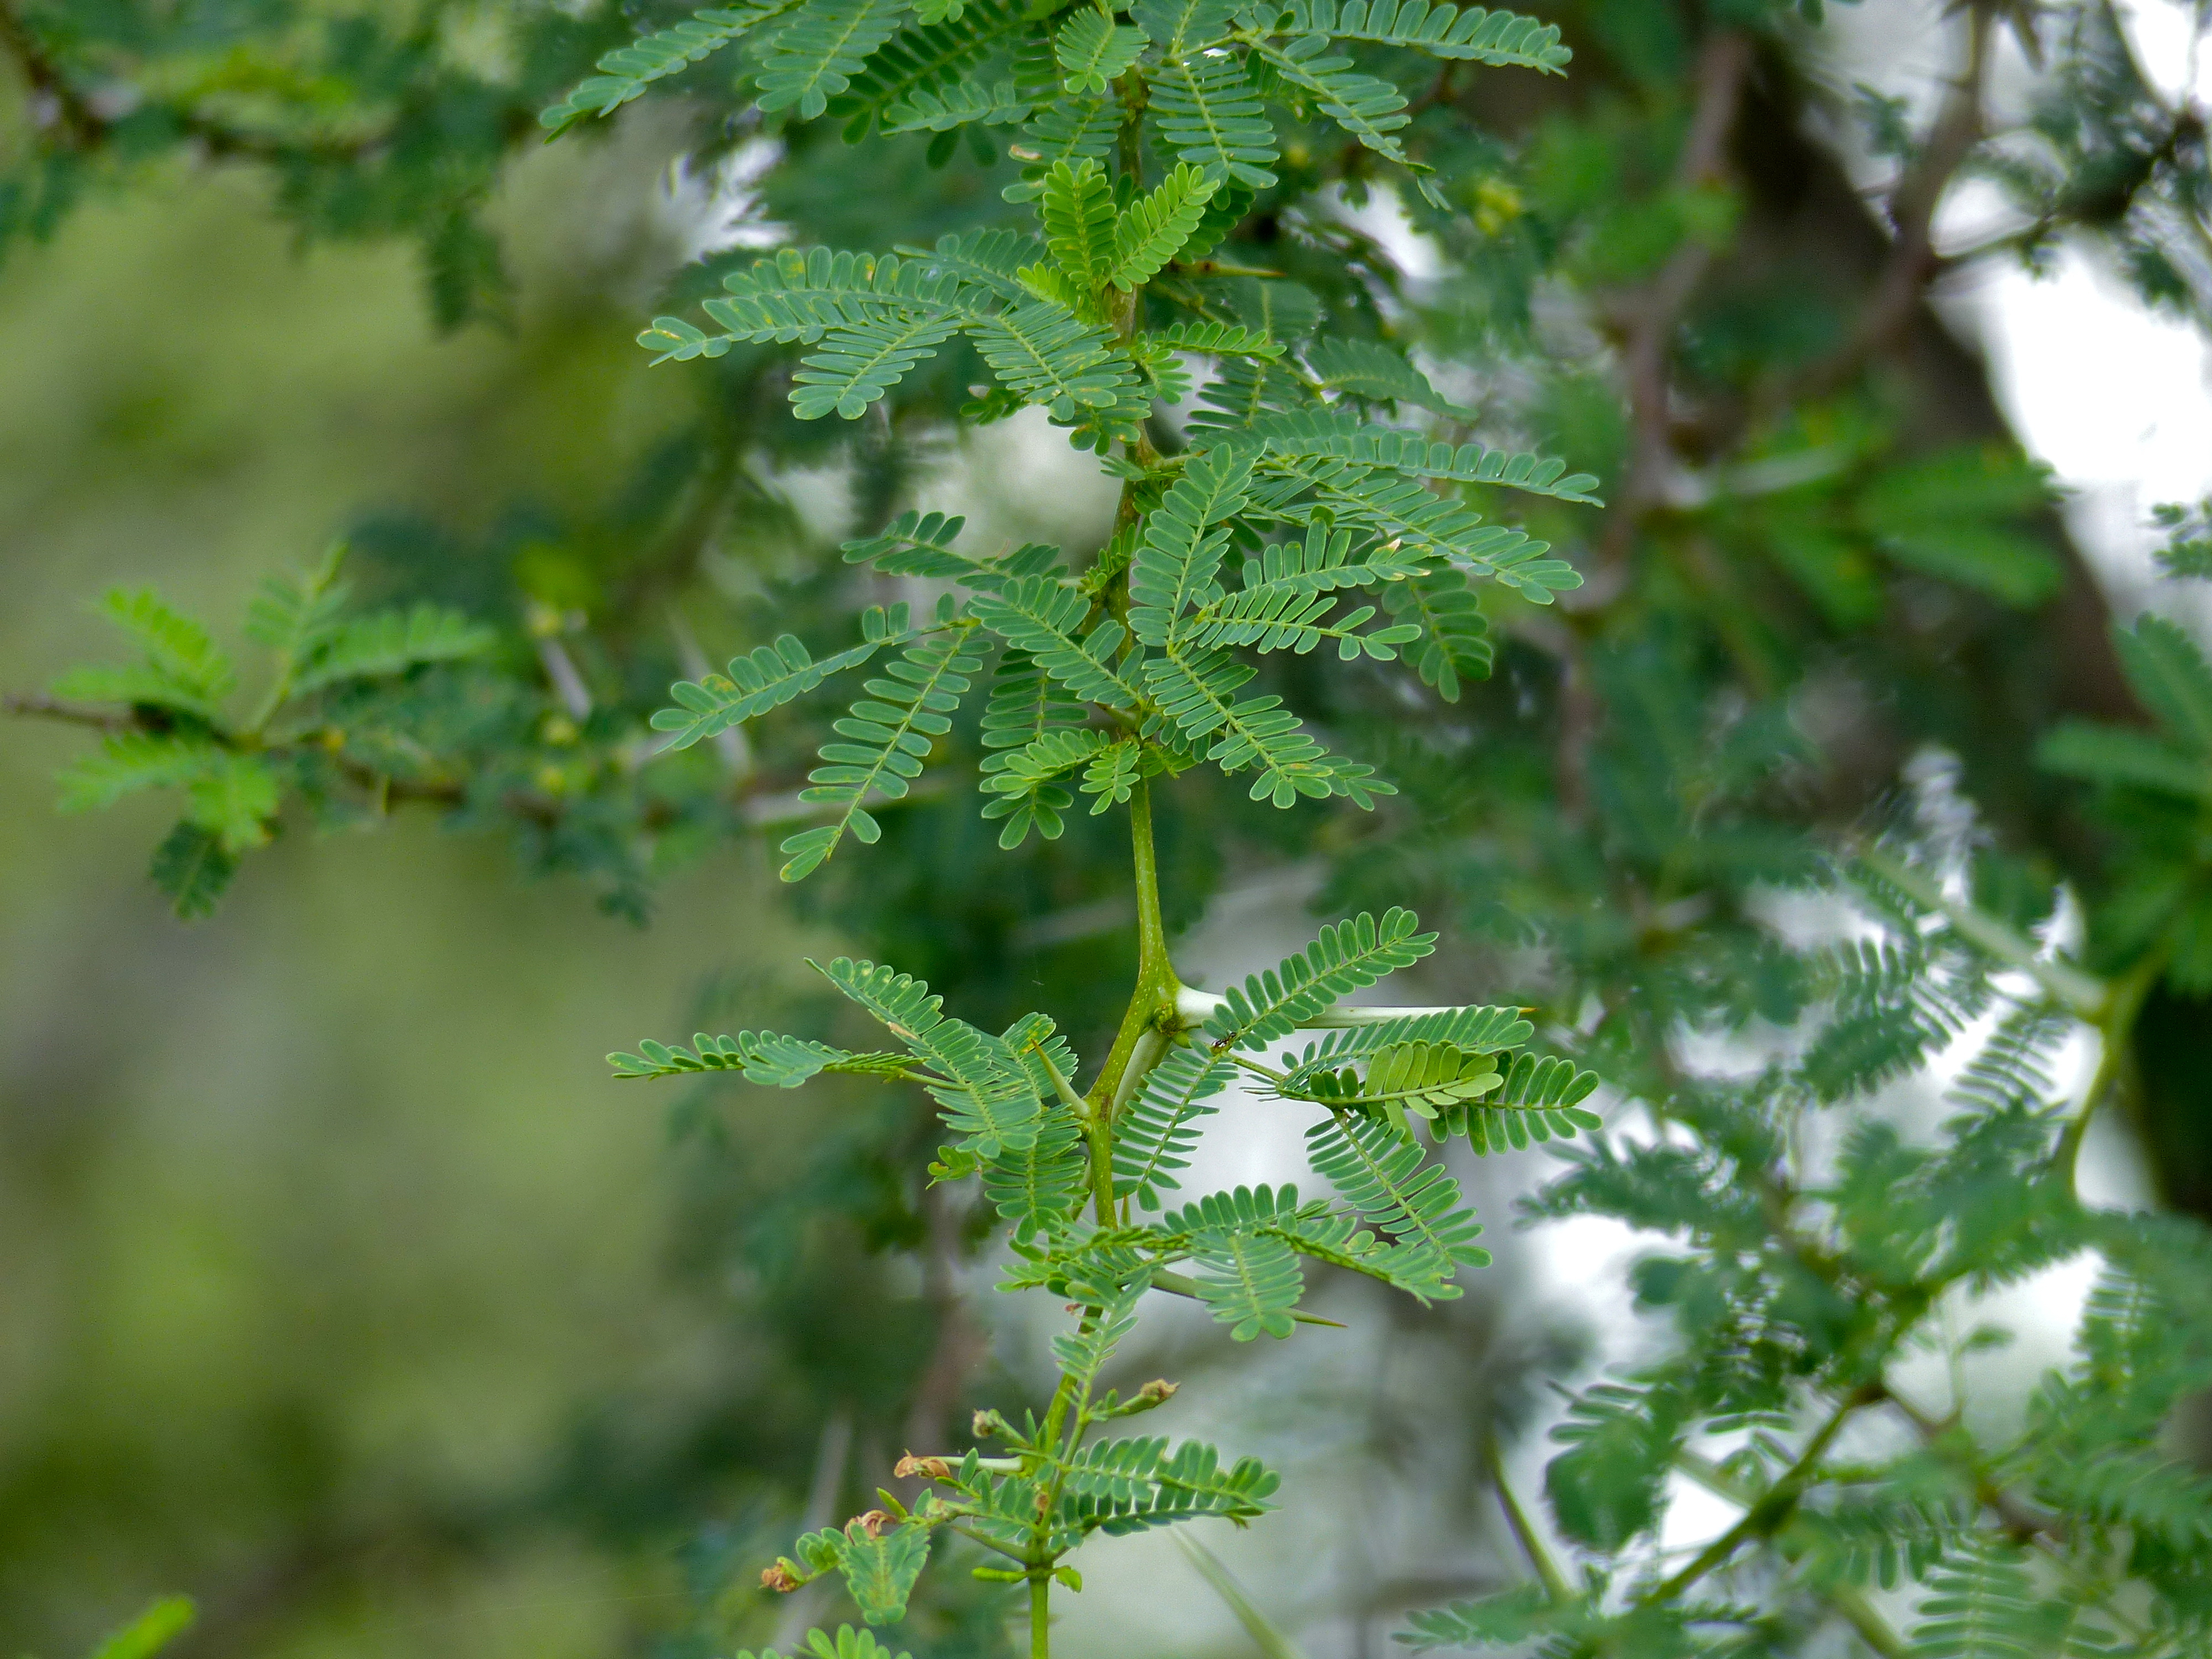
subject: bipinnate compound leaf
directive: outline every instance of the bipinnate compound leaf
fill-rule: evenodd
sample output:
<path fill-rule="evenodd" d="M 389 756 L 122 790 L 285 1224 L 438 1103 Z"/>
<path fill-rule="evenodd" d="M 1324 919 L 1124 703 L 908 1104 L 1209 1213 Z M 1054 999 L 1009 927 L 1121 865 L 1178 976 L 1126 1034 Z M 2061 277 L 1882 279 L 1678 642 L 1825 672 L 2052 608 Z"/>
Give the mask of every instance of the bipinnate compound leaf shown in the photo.
<path fill-rule="evenodd" d="M 807 0 L 774 36 L 758 76 L 760 108 L 771 112 L 793 107 L 802 118 L 811 118 L 825 112 L 830 98 L 844 92 L 872 52 L 891 36 L 907 9 L 906 0 Z"/>

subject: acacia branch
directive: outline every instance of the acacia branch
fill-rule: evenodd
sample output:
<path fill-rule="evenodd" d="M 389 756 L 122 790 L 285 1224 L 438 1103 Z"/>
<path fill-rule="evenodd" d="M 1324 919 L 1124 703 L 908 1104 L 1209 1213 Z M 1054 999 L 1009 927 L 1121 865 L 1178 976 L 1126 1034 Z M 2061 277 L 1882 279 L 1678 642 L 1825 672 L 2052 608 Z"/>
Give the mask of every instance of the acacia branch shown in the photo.
<path fill-rule="evenodd" d="M 12 58 L 33 94 L 49 101 L 54 118 L 42 125 L 58 128 L 61 143 L 81 154 L 99 151 L 109 145 L 119 124 L 82 92 L 62 63 L 21 17 L 14 0 L 0 0 L 0 52 Z M 309 161 L 343 165 L 361 161 L 389 144 L 392 135 L 389 126 L 348 137 L 325 134 L 291 137 L 239 126 L 193 107 L 171 103 L 164 106 L 177 131 L 199 144 L 211 156 L 273 162 Z M 535 130 L 533 112 L 518 105 L 504 112 L 500 123 L 503 137 L 511 143 Z"/>
<path fill-rule="evenodd" d="M 1830 1583 L 1807 1586 L 1849 1624 L 1865 1644 L 1883 1659 L 1907 1659 L 1908 1649 L 1863 1592 L 1849 1583 Z M 1756 1495 L 1738 1481 L 1728 1478 L 1714 1462 L 1685 1448 L 1676 1452 L 1675 1467 L 1699 1486 L 1747 1510 L 1757 1501 Z"/>
<path fill-rule="evenodd" d="M 1969 10 L 1963 60 L 1916 156 L 1899 175 L 1887 205 L 1894 238 L 1865 309 L 1846 342 L 1771 400 L 1776 404 L 1831 393 L 1855 376 L 1869 358 L 1893 343 L 1916 315 L 1927 286 L 1946 266 L 1935 252 L 1933 237 L 1935 216 L 1952 180 L 1987 132 L 1984 101 L 1995 18 L 1987 0 L 1977 0 Z"/>
<path fill-rule="evenodd" d="M 47 99 L 70 145 L 88 149 L 105 142 L 110 125 L 64 73 L 56 60 L 21 18 L 12 0 L 0 0 L 0 44 L 15 60 L 34 96 Z"/>
<path fill-rule="evenodd" d="M 216 733 L 226 748 L 278 757 L 311 752 L 379 804 L 421 804 L 451 810 L 468 805 L 466 780 L 448 775 L 403 778 L 319 744 L 242 744 Z M 157 710 L 75 701 L 40 693 L 9 693 L 0 698 L 0 711 L 21 717 L 50 720 L 116 734 L 132 732 L 161 734 L 174 728 Z M 753 775 L 735 782 L 726 799 L 748 827 L 760 829 L 819 818 L 829 809 L 790 790 L 775 791 L 769 781 Z M 500 805 L 509 813 L 547 830 L 557 826 L 569 809 L 560 797 L 531 789 L 511 789 L 500 798 Z M 639 826 L 648 833 L 665 829 L 678 819 L 678 807 L 662 800 L 647 800 L 640 808 Z M 878 802 L 877 811 L 935 799 L 942 791 L 924 786 L 896 801 Z"/>
<path fill-rule="evenodd" d="M 10 693 L 0 699 L 0 708 L 13 715 L 47 719 L 115 732 L 150 729 L 147 723 L 126 710 L 94 703 L 76 702 L 39 693 Z"/>
<path fill-rule="evenodd" d="M 1771 1537 L 1788 1519 L 1814 1479 L 1819 1462 L 1853 1414 L 1884 1396 L 1878 1384 L 1859 1389 L 1844 1397 L 1805 1446 L 1796 1461 L 1735 1523 L 1710 1544 L 1685 1567 L 1639 1599 L 1648 1604 L 1674 1600 L 1723 1563 L 1747 1541 Z"/>
<path fill-rule="evenodd" d="M 1962 1464 L 1973 1484 L 1976 1499 L 1995 1513 L 2014 1542 L 2026 1544 L 2041 1538 L 2063 1539 L 2065 1530 L 2056 1518 L 2037 1511 L 1997 1482 L 1975 1458 L 1960 1456 L 1948 1432 L 1953 1425 L 1933 1418 L 1884 1385 L 1880 1398 L 1908 1423 L 1924 1445 L 1941 1455 L 1948 1454 Z"/>
<path fill-rule="evenodd" d="M 1629 470 L 1599 546 L 1604 563 L 1614 567 L 1626 558 L 1641 514 L 1662 498 L 1668 458 L 1669 404 L 1667 369 L 1669 344 L 1683 314 L 1719 252 L 1711 240 L 1692 235 L 1678 246 L 1650 284 L 1620 309 L 1626 327 L 1620 359 L 1632 425 Z M 1674 185 L 1682 189 L 1713 185 L 1725 175 L 1726 145 L 1735 125 L 1744 80 L 1752 62 L 1752 43 L 1741 33 L 1724 30 L 1708 38 L 1700 49 L 1696 69 L 1696 94 L 1692 120 L 1675 167 Z"/>

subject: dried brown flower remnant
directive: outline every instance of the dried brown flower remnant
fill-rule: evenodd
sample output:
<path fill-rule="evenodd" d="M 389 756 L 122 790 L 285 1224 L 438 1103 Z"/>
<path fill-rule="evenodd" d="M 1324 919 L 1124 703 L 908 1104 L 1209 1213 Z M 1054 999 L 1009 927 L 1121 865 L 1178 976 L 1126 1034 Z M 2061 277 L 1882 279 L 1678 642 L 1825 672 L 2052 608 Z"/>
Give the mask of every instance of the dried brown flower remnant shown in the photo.
<path fill-rule="evenodd" d="M 918 1456 L 908 1452 L 896 1465 L 893 1473 L 895 1478 L 902 1479 L 916 1476 L 939 1480 L 951 1479 L 951 1465 L 945 1458 L 932 1455 Z"/>
<path fill-rule="evenodd" d="M 761 1582 L 764 1588 L 781 1593 L 787 1594 L 799 1588 L 800 1583 L 791 1572 L 786 1564 L 781 1560 L 763 1570 L 761 1575 Z"/>

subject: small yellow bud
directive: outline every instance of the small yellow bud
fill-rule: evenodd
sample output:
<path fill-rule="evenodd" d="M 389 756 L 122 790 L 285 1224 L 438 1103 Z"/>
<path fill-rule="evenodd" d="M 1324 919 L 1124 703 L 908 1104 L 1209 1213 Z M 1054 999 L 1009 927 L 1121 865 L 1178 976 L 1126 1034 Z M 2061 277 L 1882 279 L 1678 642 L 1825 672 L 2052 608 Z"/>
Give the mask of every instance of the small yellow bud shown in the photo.
<path fill-rule="evenodd" d="M 1516 190 L 1508 182 L 1493 177 L 1482 179 L 1475 188 L 1473 216 L 1478 228 L 1486 236 L 1496 236 L 1524 213 L 1526 205 Z"/>

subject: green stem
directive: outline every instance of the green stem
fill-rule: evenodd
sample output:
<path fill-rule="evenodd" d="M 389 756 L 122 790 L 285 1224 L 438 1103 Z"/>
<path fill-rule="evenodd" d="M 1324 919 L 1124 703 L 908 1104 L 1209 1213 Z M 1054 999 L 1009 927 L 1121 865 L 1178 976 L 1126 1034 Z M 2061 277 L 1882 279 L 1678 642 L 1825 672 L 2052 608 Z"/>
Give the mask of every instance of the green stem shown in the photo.
<path fill-rule="evenodd" d="M 1049 1617 L 1050 1580 L 1048 1573 L 1040 1571 L 1030 1578 L 1030 1613 L 1031 1626 L 1030 1650 L 1031 1659 L 1050 1659 Z"/>
<path fill-rule="evenodd" d="M 1482 1450 L 1483 1459 L 1510 1530 L 1540 1581 L 1550 1601 L 1557 1605 L 1571 1600 L 1573 1593 L 1566 1579 L 1530 1521 L 1508 1482 L 1494 1433 L 1485 1435 Z"/>
<path fill-rule="evenodd" d="M 1853 1629 L 1868 1647 L 1885 1659 L 1906 1659 L 1909 1650 L 1864 1593 L 1846 1583 L 1833 1583 L 1814 1587 L 1814 1593 L 1829 1604 Z M 1686 1449 L 1677 1453 L 1674 1466 L 1706 1490 L 1747 1509 L 1756 1502 L 1756 1497 L 1738 1482 L 1727 1479 L 1711 1462 Z"/>
<path fill-rule="evenodd" d="M 1172 971 L 1167 969 L 1167 941 L 1161 909 L 1148 781 L 1140 780 L 1135 786 L 1130 803 L 1134 878 L 1137 894 L 1140 977 L 1148 970 Z"/>
<path fill-rule="evenodd" d="M 1152 1288 L 1166 1293 L 1203 1301 L 1196 1281 L 1185 1275 L 1165 1269 L 1155 1268 L 1150 1280 Z M 1342 1322 L 1301 1310 L 1292 1309 L 1288 1315 L 1294 1322 L 1339 1329 L 1348 1328 Z"/>
<path fill-rule="evenodd" d="M 1094 1162 L 1103 1152 L 1109 1185 L 1113 1112 L 1116 1103 L 1127 1099 L 1143 1074 L 1165 1051 L 1165 1045 L 1142 1041 L 1175 1020 L 1179 984 L 1170 960 L 1161 908 L 1147 781 L 1138 782 L 1130 803 L 1139 933 L 1137 982 L 1113 1044 L 1088 1093 Z M 1100 1215 L 1101 1225 L 1112 1225 L 1110 1207 Z M 1149 1060 L 1132 1076 L 1133 1066 L 1148 1055 Z"/>
<path fill-rule="evenodd" d="M 1183 1531 L 1172 1534 L 1186 1555 L 1242 1626 L 1249 1638 L 1268 1659 L 1305 1659 L 1302 1650 L 1266 1616 L 1217 1556 Z"/>
<path fill-rule="evenodd" d="M 1638 1600 L 1648 1604 L 1674 1600 L 1726 1560 L 1747 1540 L 1771 1536 L 1792 1512 L 1812 1480 L 1818 1463 L 1851 1415 L 1883 1395 L 1862 1389 L 1846 1397 L 1808 1442 L 1797 1459 L 1735 1523 L 1704 1549 L 1686 1566 Z"/>
<path fill-rule="evenodd" d="M 2163 957 L 2154 955 L 2112 983 L 2101 1016 L 2096 1021 L 2101 1048 L 2099 1064 L 2080 1107 L 2068 1121 L 2053 1152 L 2052 1169 L 2070 1192 L 2074 1185 L 2080 1150 L 2091 1121 L 2106 1095 L 2116 1086 L 2126 1066 L 2133 1026 L 2144 999 L 2163 969 Z"/>
<path fill-rule="evenodd" d="M 2035 943 L 2007 924 L 1972 906 L 1949 899 L 1935 882 L 1878 848 L 1869 847 L 1857 852 L 1857 860 L 1878 877 L 1905 892 L 1916 902 L 1944 915 L 1963 937 L 1990 955 L 2030 975 L 2061 1006 L 2088 1023 L 2101 1024 L 2109 1007 L 2112 990 L 2097 978 L 2045 955 Z"/>

